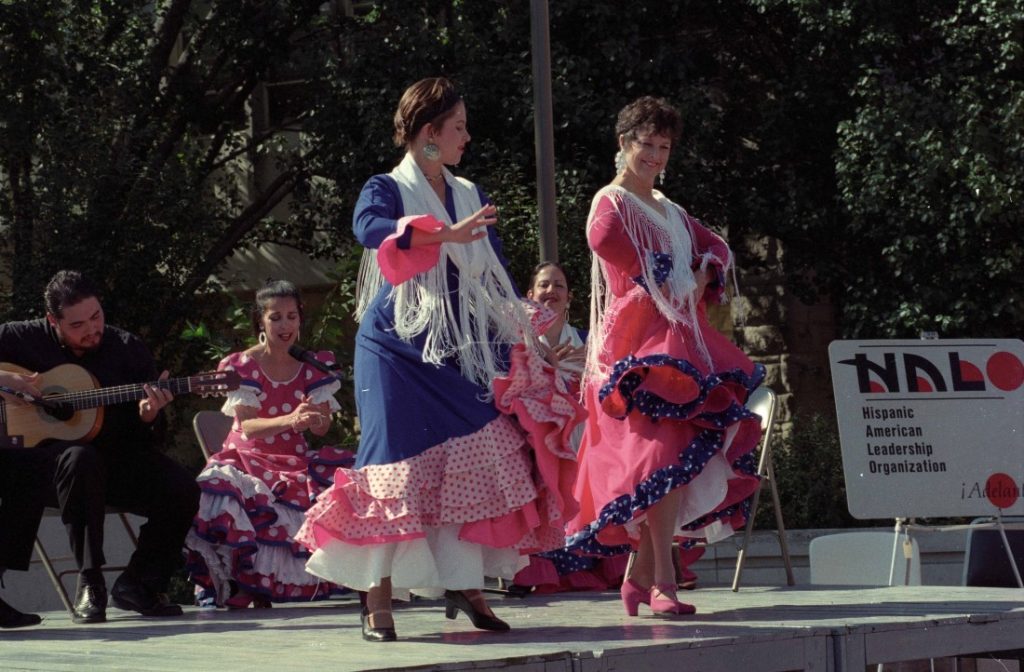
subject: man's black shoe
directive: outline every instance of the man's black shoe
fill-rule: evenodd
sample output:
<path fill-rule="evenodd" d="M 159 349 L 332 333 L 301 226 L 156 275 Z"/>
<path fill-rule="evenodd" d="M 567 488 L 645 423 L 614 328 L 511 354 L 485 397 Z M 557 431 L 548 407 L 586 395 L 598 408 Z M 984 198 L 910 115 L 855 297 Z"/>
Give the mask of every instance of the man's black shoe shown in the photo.
<path fill-rule="evenodd" d="M 166 594 L 150 590 L 139 580 L 134 576 L 125 571 L 116 581 L 111 592 L 111 598 L 114 605 L 120 609 L 139 612 L 142 616 L 159 617 L 168 617 L 179 616 L 183 613 L 180 606 L 171 602 Z"/>
<path fill-rule="evenodd" d="M 38 615 L 21 612 L 0 599 L 0 628 L 14 628 L 25 627 L 39 624 L 42 618 Z"/>
<path fill-rule="evenodd" d="M 80 579 L 75 600 L 72 616 L 72 622 L 79 624 L 101 623 L 106 621 L 107 591 L 105 586 L 101 584 L 92 584 L 85 582 Z"/>

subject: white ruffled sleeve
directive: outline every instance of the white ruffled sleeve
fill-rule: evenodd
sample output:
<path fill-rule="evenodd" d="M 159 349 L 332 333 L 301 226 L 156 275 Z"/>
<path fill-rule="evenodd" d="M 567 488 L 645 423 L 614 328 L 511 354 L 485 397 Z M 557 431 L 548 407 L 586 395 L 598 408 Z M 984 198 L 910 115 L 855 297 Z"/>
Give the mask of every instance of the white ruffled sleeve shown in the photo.
<path fill-rule="evenodd" d="M 341 407 L 333 395 L 340 389 L 340 381 L 334 380 L 319 386 L 312 390 L 309 396 L 312 403 L 317 404 L 327 403 L 331 413 L 341 411 Z"/>
<path fill-rule="evenodd" d="M 239 406 L 251 407 L 258 410 L 261 406 L 258 396 L 258 391 L 249 385 L 242 385 L 236 390 L 229 392 L 221 409 L 221 412 L 232 417 L 236 416 L 235 409 Z"/>

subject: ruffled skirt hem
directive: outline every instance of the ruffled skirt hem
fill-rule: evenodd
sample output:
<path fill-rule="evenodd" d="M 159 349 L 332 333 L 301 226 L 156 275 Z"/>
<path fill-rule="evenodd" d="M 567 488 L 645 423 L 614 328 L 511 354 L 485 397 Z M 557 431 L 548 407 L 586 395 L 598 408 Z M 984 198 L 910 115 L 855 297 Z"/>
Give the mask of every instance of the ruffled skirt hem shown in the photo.
<path fill-rule="evenodd" d="M 459 525 L 459 539 L 494 548 L 511 548 L 523 554 L 560 547 L 564 539 L 564 524 L 577 509 L 571 491 L 576 471 L 575 455 L 569 446 L 570 433 L 585 412 L 544 362 L 521 346 L 512 349 L 510 375 L 494 381 L 495 405 L 503 414 L 472 434 L 456 437 L 405 460 L 336 471 L 334 483 L 307 512 L 306 521 L 295 537 L 313 552 L 337 541 L 351 547 L 417 541 L 430 528 Z"/>
<path fill-rule="evenodd" d="M 628 492 L 598 505 L 596 521 L 575 521 L 567 536 L 566 549 L 606 557 L 634 549 L 639 535 L 638 525 L 647 510 L 676 488 L 687 487 L 680 513 L 677 537 L 689 546 L 698 538 L 720 539 L 743 526 L 749 513 L 749 497 L 759 485 L 753 453 L 760 438 L 760 418 L 743 406 L 752 391 L 761 384 L 765 373 L 763 365 L 755 364 L 751 375 L 739 369 L 703 376 L 691 363 L 664 355 L 640 357 L 628 356 L 616 363 L 609 380 L 598 392 L 602 412 L 618 420 L 637 413 L 655 423 L 687 423 L 692 429 L 692 439 L 679 453 L 675 462 L 649 473 Z"/>
<path fill-rule="evenodd" d="M 380 585 L 383 579 L 390 577 L 393 597 L 406 600 L 409 592 L 429 597 L 438 597 L 446 590 L 467 590 L 484 588 L 486 577 L 512 577 L 527 562 L 526 558 L 511 548 L 494 548 L 464 541 L 459 538 L 459 525 L 425 529 L 421 537 L 400 542 L 368 545 L 354 545 L 333 539 L 313 553 L 306 566 L 307 571 L 328 581 L 363 591 Z"/>
<path fill-rule="evenodd" d="M 293 539 L 304 519 L 302 511 L 281 503 L 262 480 L 225 464 L 209 466 L 198 478 L 202 492 L 199 509 L 186 539 L 187 565 L 192 581 L 213 595 L 220 606 L 237 589 L 278 602 L 320 600 L 346 590 L 319 580 L 305 571 L 305 565 L 310 553 Z"/>

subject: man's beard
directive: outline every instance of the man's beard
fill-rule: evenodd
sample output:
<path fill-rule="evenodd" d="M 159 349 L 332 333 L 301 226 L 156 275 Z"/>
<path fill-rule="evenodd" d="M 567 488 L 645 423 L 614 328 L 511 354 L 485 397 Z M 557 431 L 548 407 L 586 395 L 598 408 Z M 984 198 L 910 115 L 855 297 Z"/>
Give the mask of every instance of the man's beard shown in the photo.
<path fill-rule="evenodd" d="M 74 351 L 79 351 L 83 354 L 93 352 L 99 349 L 102 343 L 103 338 L 102 333 L 91 340 L 88 344 L 80 343 L 73 347 L 68 345 L 66 341 L 63 342 L 65 346 Z"/>

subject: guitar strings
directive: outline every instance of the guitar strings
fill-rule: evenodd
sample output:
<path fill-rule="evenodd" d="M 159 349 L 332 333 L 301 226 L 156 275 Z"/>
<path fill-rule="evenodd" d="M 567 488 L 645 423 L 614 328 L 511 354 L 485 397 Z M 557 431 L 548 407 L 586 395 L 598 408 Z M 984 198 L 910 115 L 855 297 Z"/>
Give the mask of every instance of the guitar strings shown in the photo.
<path fill-rule="evenodd" d="M 64 392 L 45 397 L 50 401 L 69 402 L 76 408 L 89 408 L 88 404 L 79 402 L 88 402 L 109 400 L 124 397 L 123 401 L 130 401 L 144 397 L 143 384 L 128 384 L 113 387 Z M 170 390 L 175 394 L 192 391 L 192 378 L 177 378 L 147 383 L 151 386 Z"/>

